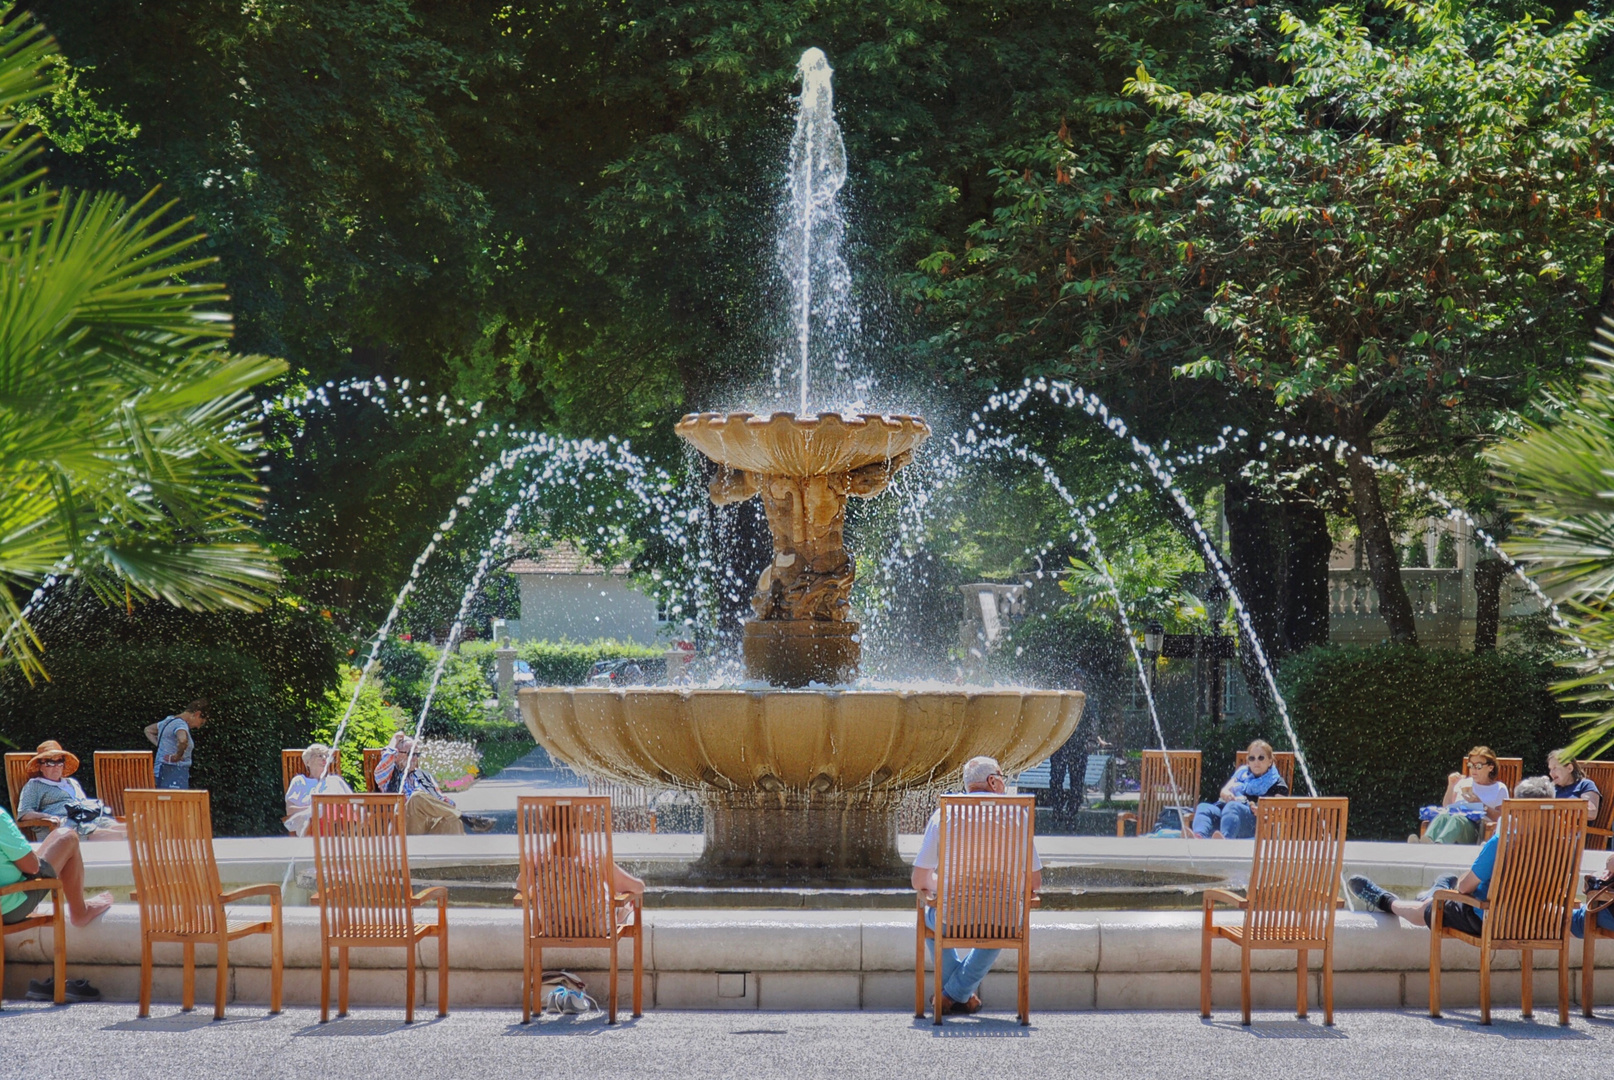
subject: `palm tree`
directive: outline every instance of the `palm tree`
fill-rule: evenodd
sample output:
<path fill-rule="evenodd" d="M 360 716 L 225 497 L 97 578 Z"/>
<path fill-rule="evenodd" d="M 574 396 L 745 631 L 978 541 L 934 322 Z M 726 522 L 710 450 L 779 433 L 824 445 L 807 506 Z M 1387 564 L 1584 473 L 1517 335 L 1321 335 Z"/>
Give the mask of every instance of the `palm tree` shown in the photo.
<path fill-rule="evenodd" d="M 1528 421 L 1523 434 L 1492 449 L 1490 459 L 1521 526 L 1505 546 L 1512 556 L 1530 567 L 1531 576 L 1555 599 L 1568 624 L 1559 631 L 1576 656 L 1564 663 L 1578 674 L 1554 687 L 1588 709 L 1572 715 L 1583 721 L 1573 752 L 1592 757 L 1614 744 L 1614 616 L 1614 361 L 1614 321 L 1605 320 L 1592 347 L 1602 356 L 1587 359 L 1590 369 L 1578 397 L 1558 396 L 1547 400 L 1549 419 Z"/>
<path fill-rule="evenodd" d="M 220 286 L 189 280 L 213 260 L 186 253 L 201 238 L 149 195 L 133 205 L 115 195 L 51 191 L 34 166 L 39 136 L 26 133 L 15 108 L 51 89 L 45 61 L 56 49 L 37 22 L 0 3 L 0 666 L 20 663 L 30 679 L 45 673 L 22 597 L 51 575 L 75 575 L 109 603 L 155 598 L 190 609 L 256 608 L 279 579 L 274 558 L 257 542 L 252 523 L 263 493 L 254 473 L 260 449 L 252 387 L 284 370 L 281 361 L 227 352 L 232 323 L 217 307 L 226 298 Z"/>

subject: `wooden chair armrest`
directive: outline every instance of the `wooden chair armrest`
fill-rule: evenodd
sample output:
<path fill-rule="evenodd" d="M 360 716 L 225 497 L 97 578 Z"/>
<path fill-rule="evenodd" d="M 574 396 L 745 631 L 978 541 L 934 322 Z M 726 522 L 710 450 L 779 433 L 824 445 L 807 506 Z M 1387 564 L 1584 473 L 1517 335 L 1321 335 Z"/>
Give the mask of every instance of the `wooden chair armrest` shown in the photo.
<path fill-rule="evenodd" d="M 243 887 L 220 894 L 220 903 L 229 903 L 252 896 L 268 896 L 274 906 L 278 906 L 282 900 L 281 886 L 275 884 L 262 884 Z"/>
<path fill-rule="evenodd" d="M 1461 904 L 1482 910 L 1488 910 L 1491 905 L 1488 900 L 1482 900 L 1467 894 L 1461 893 L 1455 890 L 1441 889 L 1434 892 L 1430 897 L 1433 902 L 1455 901 Z"/>
<path fill-rule="evenodd" d="M 37 891 L 44 889 L 59 891 L 63 888 L 62 882 L 55 878 L 33 878 L 0 887 L 0 895 Z"/>
<path fill-rule="evenodd" d="M 1040 908 L 1042 901 L 1040 893 L 1033 892 L 1030 897 L 1029 903 L 1031 908 Z"/>
<path fill-rule="evenodd" d="M 1599 828 L 1594 826 L 1588 825 L 1586 830 L 1588 834 L 1606 837 L 1614 837 L 1614 829 Z"/>
<path fill-rule="evenodd" d="M 411 901 L 416 905 L 420 905 L 430 901 L 446 902 L 448 898 L 448 891 L 446 887 L 440 885 L 425 888 L 413 896 Z"/>
<path fill-rule="evenodd" d="M 1205 905 L 1208 909 L 1216 902 L 1225 903 L 1243 909 L 1248 905 L 1248 899 L 1226 889 L 1211 888 L 1204 891 L 1203 896 Z"/>
<path fill-rule="evenodd" d="M 613 903 L 618 904 L 631 904 L 635 906 L 642 907 L 643 903 L 643 898 L 642 894 L 630 893 L 613 894 Z"/>

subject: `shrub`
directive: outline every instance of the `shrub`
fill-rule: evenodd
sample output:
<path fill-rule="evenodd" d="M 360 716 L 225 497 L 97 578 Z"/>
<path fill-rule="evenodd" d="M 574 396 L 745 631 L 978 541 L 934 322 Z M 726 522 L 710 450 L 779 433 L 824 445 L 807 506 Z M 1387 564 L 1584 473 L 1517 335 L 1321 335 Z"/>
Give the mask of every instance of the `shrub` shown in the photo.
<path fill-rule="evenodd" d="M 607 639 L 599 639 L 589 643 L 563 641 L 529 641 L 514 643 L 518 657 L 530 665 L 538 685 L 566 686 L 584 684 L 592 665 L 601 660 L 624 658 L 646 659 L 663 657 L 665 648 Z M 493 658 L 493 645 L 479 645 L 491 666 Z"/>
<path fill-rule="evenodd" d="M 95 749 L 148 749 L 143 729 L 201 696 L 211 701 L 211 720 L 196 732 L 191 784 L 210 791 L 213 827 L 217 835 L 267 835 L 281 832 L 280 748 L 298 744 L 306 722 L 283 683 L 277 682 L 253 656 L 240 652 L 169 644 L 151 647 L 86 648 L 55 645 L 46 652 L 51 681 L 29 685 L 14 667 L 0 681 L 0 714 L 6 715 L 6 741 L 27 749 L 51 737 L 81 757 L 80 780 L 93 790 L 92 754 Z"/>
<path fill-rule="evenodd" d="M 1281 669 L 1281 685 L 1315 781 L 1323 794 L 1351 797 L 1350 829 L 1353 836 L 1372 839 L 1398 838 L 1417 828 L 1417 808 L 1439 800 L 1448 776 L 1471 746 L 1488 745 L 1501 756 L 1523 756 L 1526 776 L 1543 773 L 1546 753 L 1567 740 L 1569 730 L 1546 687 L 1552 669 L 1533 656 L 1506 652 L 1463 653 L 1398 646 L 1359 647 L 1321 646 L 1289 658 Z"/>
<path fill-rule="evenodd" d="M 493 717 L 493 711 L 484 704 L 495 693 L 475 653 L 462 650 L 449 654 L 422 731 L 427 736 L 461 740 L 470 738 L 474 726 Z M 405 714 L 404 726 L 411 731 L 417 721 L 441 653 L 440 648 L 423 643 L 392 641 L 383 646 L 379 660 L 388 696 Z"/>
<path fill-rule="evenodd" d="M 377 681 L 372 677 L 363 686 L 343 734 L 342 747 L 344 751 L 342 770 L 343 777 L 355 791 L 364 791 L 362 748 L 385 746 L 395 733 L 409 723 L 401 709 L 387 701 Z M 360 673 L 356 667 L 346 671 L 342 687 L 327 694 L 322 712 L 313 727 L 309 741 L 330 744 L 351 698 Z"/>

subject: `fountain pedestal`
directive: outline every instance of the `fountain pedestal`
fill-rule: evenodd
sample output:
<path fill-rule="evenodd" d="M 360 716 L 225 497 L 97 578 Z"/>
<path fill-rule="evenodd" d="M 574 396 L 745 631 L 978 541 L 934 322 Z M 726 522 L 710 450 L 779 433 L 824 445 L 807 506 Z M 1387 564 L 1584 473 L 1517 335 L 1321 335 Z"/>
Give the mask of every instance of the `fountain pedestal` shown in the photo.
<path fill-rule="evenodd" d="M 705 849 L 692 868 L 694 877 L 728 881 L 741 880 L 793 882 L 809 880 L 827 885 L 888 886 L 906 884 L 909 872 L 896 847 L 896 817 L 903 795 L 897 791 L 707 791 L 701 796 L 705 815 Z"/>

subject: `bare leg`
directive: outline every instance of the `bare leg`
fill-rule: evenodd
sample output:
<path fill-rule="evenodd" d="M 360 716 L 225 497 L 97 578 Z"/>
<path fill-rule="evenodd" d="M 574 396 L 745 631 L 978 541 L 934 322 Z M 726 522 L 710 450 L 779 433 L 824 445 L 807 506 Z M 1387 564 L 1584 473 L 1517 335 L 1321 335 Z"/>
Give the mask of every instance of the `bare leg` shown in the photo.
<path fill-rule="evenodd" d="M 612 870 L 612 889 L 615 894 L 631 894 L 642 898 L 646 884 L 640 879 L 628 873 L 613 863 Z"/>
<path fill-rule="evenodd" d="M 38 856 L 52 865 L 62 883 L 70 921 L 75 926 L 84 926 L 103 914 L 112 906 L 113 899 L 110 893 L 100 893 L 87 901 L 83 895 L 84 873 L 77 834 L 69 829 L 59 829 L 52 832 L 40 846 Z"/>
<path fill-rule="evenodd" d="M 112 841 L 127 842 L 128 837 L 126 823 L 109 823 L 98 828 L 87 836 L 81 837 L 81 841 L 86 842 Z"/>
<path fill-rule="evenodd" d="M 1429 906 L 1429 902 L 1412 900 L 1397 900 L 1391 904 L 1391 913 L 1415 925 L 1424 925 L 1424 910 Z"/>

